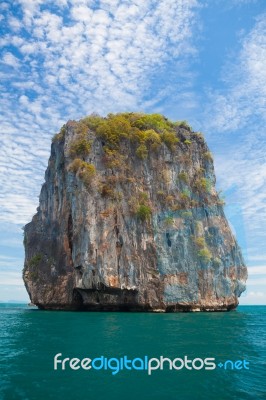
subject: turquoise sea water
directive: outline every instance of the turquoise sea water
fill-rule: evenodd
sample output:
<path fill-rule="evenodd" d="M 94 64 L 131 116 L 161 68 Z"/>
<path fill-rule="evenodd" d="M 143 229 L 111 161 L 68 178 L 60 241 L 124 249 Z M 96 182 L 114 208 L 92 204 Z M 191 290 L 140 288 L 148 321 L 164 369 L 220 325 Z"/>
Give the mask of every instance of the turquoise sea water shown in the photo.
<path fill-rule="evenodd" d="M 266 306 L 243 306 L 232 312 L 222 313 L 192 313 L 164 314 L 63 312 L 40 311 L 21 305 L 1 304 L 0 309 L 0 351 L 1 357 L 0 400 L 24 399 L 36 400 L 49 399 L 114 399 L 141 400 L 152 399 L 187 400 L 208 399 L 227 400 L 261 399 L 266 398 L 265 352 L 265 328 Z M 157 357 L 163 356 L 171 359 L 182 358 L 186 355 L 191 359 L 198 358 L 214 357 L 216 364 L 229 360 L 248 360 L 250 369 L 233 370 L 217 367 L 213 370 L 168 370 L 156 370 L 150 375 L 144 370 L 123 370 L 114 375 L 111 370 L 53 370 L 53 360 L 56 353 L 62 353 L 63 357 L 92 358 L 101 356 L 118 358 L 126 355 L 130 358 Z"/>

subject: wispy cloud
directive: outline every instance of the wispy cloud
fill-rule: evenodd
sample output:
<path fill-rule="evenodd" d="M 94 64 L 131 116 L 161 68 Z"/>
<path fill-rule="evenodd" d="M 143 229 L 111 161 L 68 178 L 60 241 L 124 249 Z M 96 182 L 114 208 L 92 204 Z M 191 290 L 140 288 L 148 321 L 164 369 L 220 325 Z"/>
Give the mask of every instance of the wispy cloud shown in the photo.
<path fill-rule="evenodd" d="M 266 277 L 266 265 L 261 265 L 263 266 L 254 266 L 249 268 L 249 276 L 258 275 L 263 275 L 263 273 Z"/>
<path fill-rule="evenodd" d="M 266 214 L 266 194 L 265 190 L 266 178 L 266 168 L 265 151 L 266 145 L 265 140 L 262 136 L 263 132 L 255 138 L 250 130 L 250 136 L 254 138 L 252 143 L 248 143 L 250 139 L 242 139 L 242 143 L 233 145 L 225 151 L 223 155 L 216 157 L 215 165 L 219 178 L 219 184 L 228 194 L 227 198 L 229 203 L 233 202 L 237 204 L 237 209 L 234 218 L 242 218 L 243 220 L 241 235 L 245 235 L 245 243 L 247 255 L 246 261 L 252 265 L 259 262 L 266 263 L 266 257 L 264 253 Z"/>
<path fill-rule="evenodd" d="M 251 249 L 249 249 L 250 254 L 249 255 L 249 260 L 253 262 L 264 261 L 266 258 L 266 254 L 259 254 L 253 255 L 253 251 L 252 247 Z M 258 248 L 254 249 L 256 252 L 257 254 L 257 249 Z"/>
<path fill-rule="evenodd" d="M 23 260 L 20 259 L 22 258 L 9 256 L 0 255 L 0 268 L 3 269 L 11 268 L 12 267 L 17 268 L 21 268 L 21 267 L 23 264 Z"/>
<path fill-rule="evenodd" d="M 0 237 L 0 246 L 7 248 L 16 248 L 21 247 L 22 243 L 22 234 L 20 238 L 15 237 L 11 238 L 5 237 Z M 5 231 L 5 236 L 7 236 L 6 233 Z"/>
<path fill-rule="evenodd" d="M 261 298 L 262 297 L 266 297 L 266 294 L 264 292 L 256 291 L 257 292 L 251 291 L 249 294 L 250 297 L 257 297 Z"/>
<path fill-rule="evenodd" d="M 3 64 L 9 67 L 18 68 L 20 64 L 19 59 L 12 54 L 13 53 L 7 52 L 3 54 L 2 61 L 1 60 L 2 64 Z"/>
<path fill-rule="evenodd" d="M 265 155 L 266 141 L 265 133 L 266 111 L 266 13 L 256 17 L 253 28 L 246 35 L 241 37 L 240 42 L 241 47 L 239 52 L 232 57 L 230 63 L 226 62 L 223 71 L 222 89 L 209 91 L 209 100 L 204 117 L 204 130 L 213 133 L 213 142 L 216 150 L 215 165 L 220 185 L 229 195 L 229 199 L 239 204 L 244 220 L 248 247 L 256 249 L 257 255 L 261 255 L 261 247 L 265 239 L 265 230 L 261 228 L 266 225 L 266 194 L 265 190 L 266 176 L 266 159 Z M 264 257 L 262 261 L 266 261 Z"/>
<path fill-rule="evenodd" d="M 22 286 L 23 284 L 21 273 L 17 272 L 13 272 L 7 271 L 9 272 L 4 271 L 0 271 L 0 285 L 18 285 Z"/>
<path fill-rule="evenodd" d="M 248 288 L 250 287 L 257 286 L 261 286 L 261 287 L 266 285 L 266 277 L 261 277 L 263 278 L 255 279 L 257 278 L 252 278 L 248 280 Z"/>
<path fill-rule="evenodd" d="M 240 298 L 240 304 L 243 305 L 259 305 L 257 304 L 265 305 L 266 303 L 266 292 L 262 290 L 258 290 L 254 289 L 250 291 L 245 295 L 246 296 Z"/>
<path fill-rule="evenodd" d="M 196 20 L 195 11 L 198 5 L 197 0 L 190 0 L 157 2 L 153 0 L 141 1 L 100 0 L 99 2 L 84 0 L 68 1 L 16 0 L 16 8 L 7 3 L 1 5 L 7 32 L 0 41 L 3 53 L 1 78 L 3 83 L 0 87 L 2 95 L 1 133 L 0 178 L 1 182 L 0 203 L 2 220 L 22 224 L 28 221 L 34 212 L 38 202 L 37 198 L 47 162 L 51 137 L 67 119 L 78 118 L 94 111 L 101 113 L 131 109 L 144 109 L 151 104 L 146 95 L 153 77 L 158 71 L 163 69 L 168 59 L 175 60 L 177 68 L 183 69 L 185 58 L 195 53 L 191 39 Z M 165 87 L 161 81 L 153 98 Z M 17 14 L 12 13 L 15 8 Z"/>
<path fill-rule="evenodd" d="M 259 16 L 253 29 L 242 40 L 241 46 L 242 48 L 239 54 L 235 55 L 237 62 L 235 60 L 225 67 L 223 79 L 226 88 L 222 91 L 212 91 L 209 93 L 210 99 L 210 106 L 206 112 L 207 127 L 211 130 L 218 130 L 219 132 L 228 131 L 233 131 L 245 127 L 247 124 L 254 123 L 259 119 L 266 120 L 266 22 L 266 13 Z M 212 118 L 207 118 L 209 114 Z"/>
<path fill-rule="evenodd" d="M 0 289 L 1 297 L 0 301 L 3 302 L 15 301 L 20 302 L 28 302 L 30 301 L 27 293 L 25 288 L 23 284 L 1 284 L 0 282 Z"/>

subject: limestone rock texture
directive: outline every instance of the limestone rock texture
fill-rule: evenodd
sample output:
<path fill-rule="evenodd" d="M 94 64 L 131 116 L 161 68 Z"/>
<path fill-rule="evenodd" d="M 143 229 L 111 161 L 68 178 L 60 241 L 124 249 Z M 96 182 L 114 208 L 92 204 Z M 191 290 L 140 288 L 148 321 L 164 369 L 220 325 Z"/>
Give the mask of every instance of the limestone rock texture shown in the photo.
<path fill-rule="evenodd" d="M 24 229 L 25 263 L 23 273 L 23 278 L 32 303 L 42 309 L 59 310 L 176 312 L 181 311 L 224 311 L 234 309 L 238 304 L 238 298 L 245 289 L 247 270 L 238 245 L 223 211 L 223 202 L 215 188 L 216 181 L 212 157 L 202 134 L 194 131 L 184 122 L 172 122 L 158 114 L 111 114 L 104 118 L 97 115 L 92 115 L 79 121 L 68 121 L 54 138 L 51 147 L 51 153 L 39 199 L 39 206 L 36 213 Z"/>

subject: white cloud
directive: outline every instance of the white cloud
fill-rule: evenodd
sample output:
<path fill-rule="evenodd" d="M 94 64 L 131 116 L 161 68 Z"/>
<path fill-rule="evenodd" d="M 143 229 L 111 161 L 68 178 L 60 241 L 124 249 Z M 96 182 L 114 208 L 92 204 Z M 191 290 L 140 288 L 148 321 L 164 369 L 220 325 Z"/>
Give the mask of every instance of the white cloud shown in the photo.
<path fill-rule="evenodd" d="M 0 268 L 5 268 L 3 269 L 10 268 L 21 268 L 23 265 L 23 261 L 22 259 L 17 257 L 7 256 L 0 255 Z M 2 272 L 4 273 L 3 270 Z"/>
<path fill-rule="evenodd" d="M 18 272 L 6 272 L 0 271 L 0 285 L 23 285 L 22 274 Z"/>
<path fill-rule="evenodd" d="M 9 6 L 10 5 L 6 2 L 2 2 L 0 5 L 0 10 L 4 11 L 2 10 L 8 10 Z"/>
<path fill-rule="evenodd" d="M 260 275 L 264 274 L 266 277 L 266 266 L 264 265 L 260 266 L 255 266 L 249 267 L 248 272 L 250 277 L 251 276 L 256 275 Z"/>
<path fill-rule="evenodd" d="M 263 247 L 265 240 L 266 208 L 266 197 L 265 186 L 266 180 L 265 139 L 263 138 L 264 132 L 256 130 L 256 135 L 252 128 L 247 128 L 245 132 L 247 137 L 242 139 L 242 143 L 231 144 L 230 147 L 225 147 L 223 152 L 215 157 L 215 167 L 217 175 L 219 178 L 219 186 L 227 193 L 226 200 L 231 206 L 232 210 L 235 206 L 234 218 L 241 222 L 241 234 L 245 239 L 245 248 L 247 252 L 246 262 L 251 263 L 257 261 L 262 263 L 266 263 L 266 257 Z"/>
<path fill-rule="evenodd" d="M 20 238 L 1 238 L 0 236 L 0 246 L 7 248 L 11 247 L 13 248 L 17 248 L 21 247 L 23 239 L 22 238 L 22 234 Z M 8 257 L 8 260 L 10 260 L 10 257 Z M 1 256 L 0 259 L 1 261 Z M 21 261 L 20 264 L 21 266 Z M 16 265 L 17 267 L 17 264 Z"/>
<path fill-rule="evenodd" d="M 210 130 L 227 131 L 233 131 L 243 127 L 259 118 L 266 120 L 266 22 L 266 13 L 258 17 L 254 27 L 246 37 L 242 40 L 240 53 L 237 58 L 237 61 L 226 67 L 224 74 L 224 80 L 227 85 L 227 91 L 223 92 L 214 91 L 210 93 L 210 106 L 206 113 L 207 125 Z M 208 119 L 208 114 L 212 116 Z"/>
<path fill-rule="evenodd" d="M 257 292 L 251 291 L 249 294 L 250 297 L 255 297 L 259 298 L 266 297 L 266 293 L 258 291 Z"/>
<path fill-rule="evenodd" d="M 262 257 L 261 247 L 265 240 L 266 208 L 266 194 L 265 190 L 266 178 L 266 160 L 265 156 L 266 138 L 265 134 L 266 110 L 266 14 L 261 14 L 255 21 L 253 28 L 244 36 L 240 40 L 241 49 L 238 54 L 235 54 L 230 63 L 226 62 L 223 72 L 223 90 L 211 91 L 208 104 L 204 116 L 205 120 L 203 130 L 212 133 L 211 140 L 215 149 L 215 167 L 220 187 L 228 193 L 228 202 L 232 201 L 238 205 L 237 211 L 239 218 L 243 218 L 244 231 L 241 235 L 245 236 L 248 253 L 247 261 L 249 261 L 249 249 L 254 248 L 256 253 L 260 255 L 262 263 L 266 263 L 266 257 Z"/>
<path fill-rule="evenodd" d="M 9 52 L 5 52 L 2 58 L 2 63 L 8 66 L 14 67 L 15 68 L 19 67 L 20 62 L 18 61 L 20 60 L 11 53 Z"/>
<path fill-rule="evenodd" d="M 250 248 L 249 251 L 249 261 L 253 262 L 256 261 L 264 261 L 266 259 L 266 255 L 264 254 L 262 254 L 250 255 L 254 253 L 254 252 L 257 253 L 257 248 L 254 249 Z"/>
<path fill-rule="evenodd" d="M 18 31 L 20 30 L 22 26 L 21 21 L 18 21 L 20 20 L 14 17 L 10 17 L 8 21 L 8 22 L 10 26 L 14 31 Z"/>
<path fill-rule="evenodd" d="M 239 300 L 241 306 L 242 305 L 265 305 L 266 303 L 266 293 L 264 290 L 260 290 L 252 289 L 252 290 L 247 292 L 245 296 L 242 295 Z"/>
<path fill-rule="evenodd" d="M 50 138 L 66 120 L 78 118 L 94 111 L 104 114 L 111 111 L 143 109 L 147 90 L 153 76 L 170 58 L 183 66 L 185 57 L 195 54 L 190 41 L 196 20 L 195 11 L 198 5 L 197 0 L 167 0 L 160 2 L 135 0 L 134 2 L 127 0 L 122 1 L 106 0 L 99 1 L 99 8 L 95 7 L 95 2 L 82 0 L 69 1 L 61 0 L 17 0 L 17 7 L 21 7 L 23 17 L 19 24 L 16 16 L 11 15 L 11 9 L 7 14 L 12 31 L 1 38 L 0 45 L 3 49 L 3 62 L 9 67 L 16 67 L 17 71 L 9 68 L 2 73 L 1 135 L 0 174 L 1 185 L 0 194 L 1 220 L 21 224 L 28 222 L 35 211 L 50 147 Z M 8 46 L 15 48 L 13 53 L 7 50 Z M 158 92 L 163 88 L 163 83 L 158 88 Z"/>
<path fill-rule="evenodd" d="M 20 302 L 30 302 L 29 297 L 24 286 L 22 282 L 20 282 L 22 283 L 17 285 L 15 284 L 9 284 L 11 285 L 5 284 L 0 284 L 0 301 L 3 302 L 15 301 Z"/>
<path fill-rule="evenodd" d="M 247 283 L 248 285 L 248 289 L 253 287 L 256 286 L 265 286 L 266 284 L 266 276 L 261 278 L 253 277 L 249 278 Z"/>

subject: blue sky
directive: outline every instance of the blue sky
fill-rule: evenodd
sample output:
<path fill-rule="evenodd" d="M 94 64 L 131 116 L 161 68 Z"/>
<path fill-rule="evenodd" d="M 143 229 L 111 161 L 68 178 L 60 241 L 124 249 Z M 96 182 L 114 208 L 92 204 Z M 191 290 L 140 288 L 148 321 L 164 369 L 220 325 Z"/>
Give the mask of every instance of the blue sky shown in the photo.
<path fill-rule="evenodd" d="M 0 2 L 1 35 L 0 39 L 1 57 L 0 61 L 1 95 L 0 122 L 1 129 L 0 142 L 0 301 L 28 299 L 21 277 L 23 263 L 22 226 L 30 221 L 38 205 L 38 197 L 49 155 L 51 138 L 68 119 L 77 119 L 94 111 L 104 115 L 109 112 L 128 111 L 160 112 L 174 120 L 188 120 L 194 129 L 203 131 L 214 156 L 218 188 L 223 190 L 226 200 L 226 214 L 242 248 L 249 271 L 247 291 L 240 299 L 240 304 L 266 304 L 266 192 L 265 188 L 266 160 L 266 0 L 131 0 L 14 0 Z"/>

